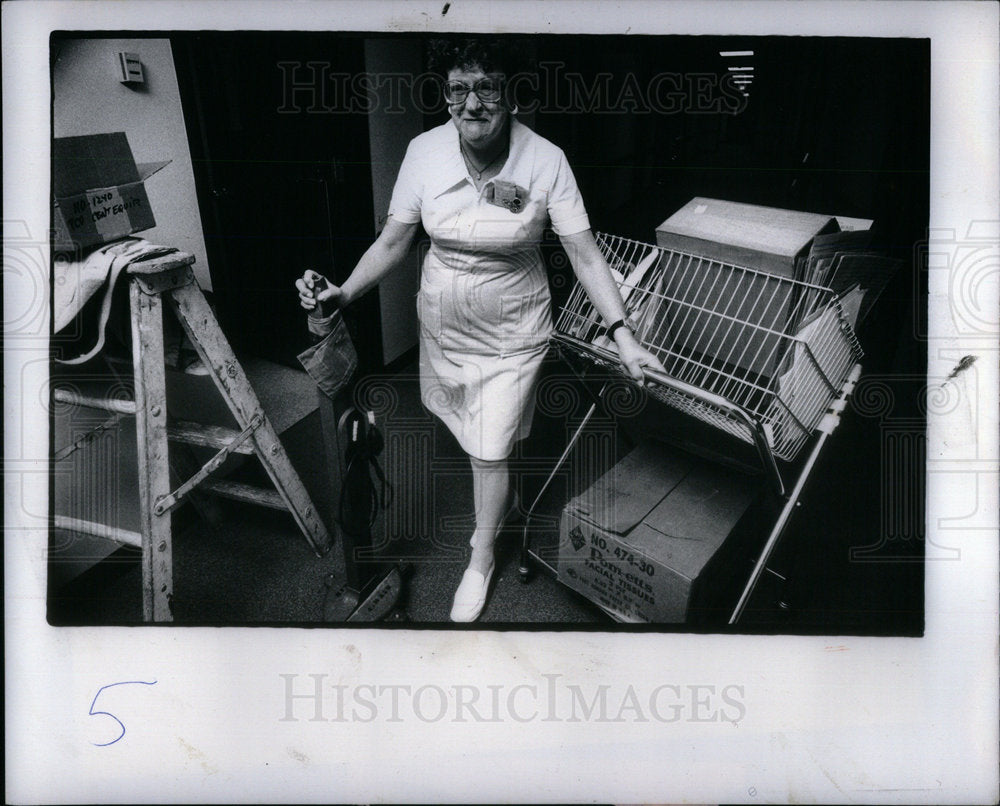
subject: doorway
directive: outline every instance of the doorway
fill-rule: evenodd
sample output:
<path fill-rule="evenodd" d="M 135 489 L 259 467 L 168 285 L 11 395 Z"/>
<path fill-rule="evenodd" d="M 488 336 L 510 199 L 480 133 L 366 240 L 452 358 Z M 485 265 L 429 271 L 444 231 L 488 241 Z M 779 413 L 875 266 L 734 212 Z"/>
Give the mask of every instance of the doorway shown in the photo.
<path fill-rule="evenodd" d="M 364 71 L 364 40 L 361 36 L 272 32 L 174 33 L 171 38 L 198 191 L 218 317 L 231 342 L 240 352 L 298 368 L 296 356 L 308 342 L 304 315 L 294 290 L 294 280 L 311 267 L 338 282 L 345 278 L 374 237 L 368 126 L 363 107 L 348 81 L 335 81 Z M 378 291 L 354 304 L 347 317 L 364 369 L 381 367 Z"/>

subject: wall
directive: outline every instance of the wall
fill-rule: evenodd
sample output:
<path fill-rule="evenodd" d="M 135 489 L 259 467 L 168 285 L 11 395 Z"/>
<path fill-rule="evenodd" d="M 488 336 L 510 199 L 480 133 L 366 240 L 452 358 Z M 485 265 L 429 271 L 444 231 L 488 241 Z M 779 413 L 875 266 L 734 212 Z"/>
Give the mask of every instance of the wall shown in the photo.
<path fill-rule="evenodd" d="M 145 182 L 157 226 L 138 234 L 154 243 L 174 246 L 195 256 L 194 272 L 203 288 L 211 289 L 209 272 L 189 149 L 170 44 L 166 39 L 83 39 L 52 41 L 53 135 L 57 137 L 125 131 L 137 162 L 173 161 Z M 54 512 L 133 530 L 139 529 L 134 463 L 134 432 L 124 425 L 57 465 L 54 494 Z M 55 532 L 49 586 L 52 591 L 106 557 L 119 546 L 114 543 L 80 534 Z M 82 408 L 69 417 L 56 417 L 56 446 L 72 442 L 96 417 L 99 422 L 107 417 L 104 413 Z M 147 84 L 134 90 L 119 82 L 115 72 L 118 51 L 137 53 L 142 61 Z"/>
<path fill-rule="evenodd" d="M 409 141 L 423 131 L 423 115 L 416 106 L 404 103 L 405 111 L 385 112 L 389 104 L 389 83 L 376 90 L 377 106 L 368 116 L 375 227 L 378 232 L 383 228 L 397 173 Z M 403 265 L 379 285 L 382 331 L 383 361 L 390 363 L 416 344 L 417 328 L 415 301 L 420 272 L 417 251 L 414 247 Z M 365 69 L 369 74 L 394 73 L 420 74 L 423 68 L 423 48 L 420 40 L 399 40 L 371 39 L 365 41 Z"/>
<path fill-rule="evenodd" d="M 158 226 L 140 234 L 149 241 L 176 247 L 195 256 L 194 272 L 203 288 L 210 289 L 211 283 L 184 120 L 170 44 L 166 39 L 76 39 L 52 42 L 53 134 L 57 137 L 125 131 L 137 162 L 173 161 L 147 181 L 145 185 Z M 135 89 L 120 83 L 116 75 L 116 54 L 121 51 L 137 53 L 142 61 L 146 83 Z"/>

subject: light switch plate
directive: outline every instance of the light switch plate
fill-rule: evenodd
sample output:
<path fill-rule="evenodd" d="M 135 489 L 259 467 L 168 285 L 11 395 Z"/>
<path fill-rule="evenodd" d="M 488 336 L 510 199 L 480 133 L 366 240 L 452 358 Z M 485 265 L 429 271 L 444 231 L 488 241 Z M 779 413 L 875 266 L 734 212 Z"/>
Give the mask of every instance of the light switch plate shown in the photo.
<path fill-rule="evenodd" d="M 132 84 L 144 84 L 144 74 L 142 64 L 138 54 L 125 52 L 119 52 L 117 55 L 118 66 L 121 83 Z"/>

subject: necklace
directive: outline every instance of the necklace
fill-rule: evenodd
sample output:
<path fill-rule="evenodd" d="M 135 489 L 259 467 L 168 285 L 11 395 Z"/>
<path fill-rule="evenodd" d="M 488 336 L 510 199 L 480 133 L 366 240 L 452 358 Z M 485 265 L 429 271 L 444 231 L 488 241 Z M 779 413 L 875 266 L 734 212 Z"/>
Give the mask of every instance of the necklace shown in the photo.
<path fill-rule="evenodd" d="M 477 181 L 482 180 L 482 175 L 500 159 L 508 150 L 506 146 L 498 152 L 496 156 L 486 165 L 478 169 L 460 141 L 460 148 L 467 165 L 474 174 Z"/>

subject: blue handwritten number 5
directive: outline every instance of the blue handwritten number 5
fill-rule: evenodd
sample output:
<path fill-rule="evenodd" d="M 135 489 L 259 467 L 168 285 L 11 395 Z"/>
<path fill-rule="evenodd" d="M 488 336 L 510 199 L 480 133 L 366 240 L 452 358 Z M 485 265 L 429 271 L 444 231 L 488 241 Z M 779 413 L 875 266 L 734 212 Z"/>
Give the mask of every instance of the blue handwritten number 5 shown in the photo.
<path fill-rule="evenodd" d="M 122 739 L 125 735 L 126 731 L 124 724 L 114 715 L 105 711 L 94 711 L 98 699 L 104 690 L 115 686 L 139 684 L 144 685 L 155 685 L 157 681 L 124 681 L 105 685 L 100 688 L 95 696 L 90 708 L 89 715 L 93 716 L 102 715 L 108 716 L 116 721 L 121 729 L 120 735 L 111 741 L 104 743 L 91 743 L 96 746 L 101 747 L 108 746 L 116 743 Z"/>

